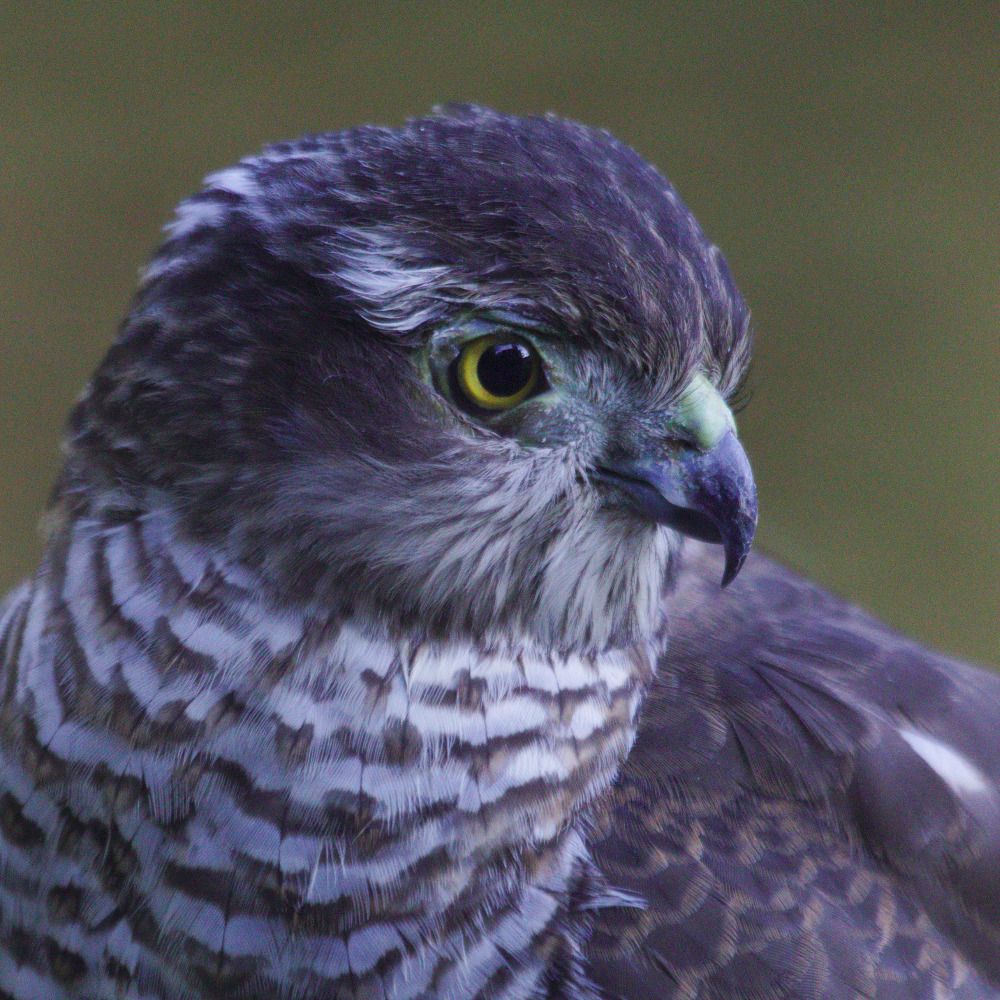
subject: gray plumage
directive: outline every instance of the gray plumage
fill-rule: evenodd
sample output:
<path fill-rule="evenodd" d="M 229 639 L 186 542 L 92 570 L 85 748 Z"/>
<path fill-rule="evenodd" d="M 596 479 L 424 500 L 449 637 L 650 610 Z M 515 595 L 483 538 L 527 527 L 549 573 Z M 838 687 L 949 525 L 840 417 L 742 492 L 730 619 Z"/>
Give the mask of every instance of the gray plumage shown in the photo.
<path fill-rule="evenodd" d="M 926 652 L 756 555 L 724 592 L 746 558 L 757 517 L 753 481 L 727 406 L 750 362 L 749 315 L 723 260 L 664 178 L 609 135 L 553 118 L 520 119 L 463 106 L 393 129 L 365 128 L 278 145 L 208 178 L 203 191 L 183 203 L 147 270 L 121 333 L 72 414 L 40 571 L 0 608 L 0 996 L 1 1000 L 445 998 L 978 998 L 1000 996 L 1000 680 Z"/>

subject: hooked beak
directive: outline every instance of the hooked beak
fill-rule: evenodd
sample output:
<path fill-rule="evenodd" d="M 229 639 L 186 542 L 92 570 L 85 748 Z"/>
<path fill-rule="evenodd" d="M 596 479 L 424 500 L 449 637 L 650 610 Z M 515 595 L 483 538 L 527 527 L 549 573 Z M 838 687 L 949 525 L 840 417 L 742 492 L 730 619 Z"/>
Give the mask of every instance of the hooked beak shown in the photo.
<path fill-rule="evenodd" d="M 756 488 L 748 458 L 732 429 L 728 429 L 708 449 L 686 445 L 665 460 L 627 459 L 603 464 L 596 469 L 596 477 L 619 488 L 637 511 L 657 523 L 670 526 L 686 535 L 724 546 L 726 561 L 722 584 L 723 588 L 735 578 L 749 554 L 757 523 L 758 514 Z"/>

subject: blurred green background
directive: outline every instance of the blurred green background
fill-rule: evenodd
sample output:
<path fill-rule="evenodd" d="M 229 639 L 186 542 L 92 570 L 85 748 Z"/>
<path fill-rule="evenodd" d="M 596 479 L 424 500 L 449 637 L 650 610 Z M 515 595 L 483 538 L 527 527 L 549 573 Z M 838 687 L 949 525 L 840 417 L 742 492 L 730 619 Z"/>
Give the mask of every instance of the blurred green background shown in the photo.
<path fill-rule="evenodd" d="M 5 588 L 34 567 L 39 550 L 35 525 L 58 464 L 58 437 L 66 411 L 115 332 L 142 263 L 175 202 L 196 188 L 202 176 L 271 140 L 368 121 L 394 123 L 446 100 L 474 100 L 518 112 L 554 111 L 611 129 L 665 171 L 726 255 L 753 309 L 758 336 L 752 403 L 740 418 L 761 486 L 761 546 L 926 641 L 956 653 L 996 662 L 998 650 L 998 437 L 997 164 L 1000 160 L 997 6 L 990 4 L 371 4 L 73 4 L 4 4 L 0 16 L 0 421 L 0 584 Z"/>

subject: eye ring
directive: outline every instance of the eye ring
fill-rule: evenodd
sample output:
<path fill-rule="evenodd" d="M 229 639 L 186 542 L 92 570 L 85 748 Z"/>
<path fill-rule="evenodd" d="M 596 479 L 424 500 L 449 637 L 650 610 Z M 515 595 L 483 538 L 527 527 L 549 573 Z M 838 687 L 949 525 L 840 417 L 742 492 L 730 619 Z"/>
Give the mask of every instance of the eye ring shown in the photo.
<path fill-rule="evenodd" d="M 527 399 L 540 385 L 542 373 L 541 359 L 533 346 L 518 338 L 500 334 L 491 334 L 471 340 L 463 346 L 452 367 L 453 383 L 465 401 L 479 409 L 494 412 L 510 409 Z"/>

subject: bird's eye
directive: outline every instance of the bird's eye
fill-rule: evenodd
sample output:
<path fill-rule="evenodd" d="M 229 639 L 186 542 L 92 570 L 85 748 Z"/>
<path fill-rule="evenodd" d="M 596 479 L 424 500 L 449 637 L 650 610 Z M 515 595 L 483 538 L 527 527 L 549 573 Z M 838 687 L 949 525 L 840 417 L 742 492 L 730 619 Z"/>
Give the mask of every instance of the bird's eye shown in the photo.
<path fill-rule="evenodd" d="M 542 383 L 541 361 L 536 350 L 526 342 L 505 335 L 488 335 L 466 343 L 452 366 L 453 383 L 464 400 L 483 410 L 498 411 L 512 408 L 528 398 Z"/>

